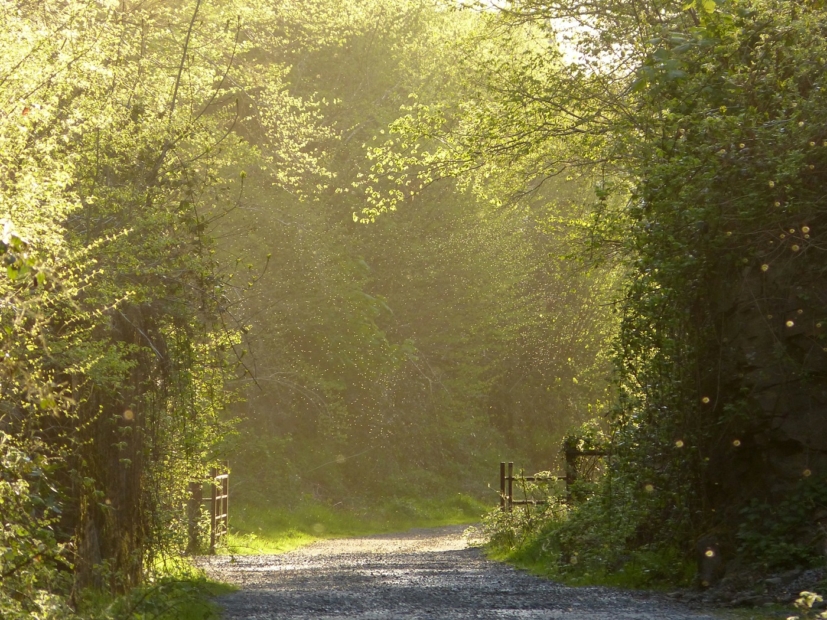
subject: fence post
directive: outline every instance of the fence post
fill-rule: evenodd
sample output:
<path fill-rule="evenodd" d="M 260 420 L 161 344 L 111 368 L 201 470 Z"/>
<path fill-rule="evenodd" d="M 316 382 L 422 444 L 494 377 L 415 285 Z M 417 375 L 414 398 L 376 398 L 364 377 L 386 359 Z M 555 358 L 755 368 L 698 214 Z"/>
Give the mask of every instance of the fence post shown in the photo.
<path fill-rule="evenodd" d="M 223 508 L 220 514 L 223 515 L 223 530 L 222 534 L 224 538 L 224 544 L 228 544 L 229 526 L 229 512 L 228 508 L 229 504 L 229 463 L 225 461 L 225 469 L 224 469 L 226 476 L 223 480 L 223 487 L 222 491 L 223 499 Z"/>
<path fill-rule="evenodd" d="M 210 468 L 210 484 L 211 488 L 210 511 L 210 545 L 209 552 L 211 555 L 215 554 L 216 538 L 217 515 L 219 514 L 217 505 L 218 499 L 218 491 L 216 478 L 218 474 L 217 468 Z"/>

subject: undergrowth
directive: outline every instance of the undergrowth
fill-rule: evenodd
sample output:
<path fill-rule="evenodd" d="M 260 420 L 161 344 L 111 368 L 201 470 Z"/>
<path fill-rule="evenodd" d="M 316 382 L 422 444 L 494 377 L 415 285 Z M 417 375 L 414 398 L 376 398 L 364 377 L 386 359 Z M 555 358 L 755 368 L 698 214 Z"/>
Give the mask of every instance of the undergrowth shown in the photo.
<path fill-rule="evenodd" d="M 167 558 L 157 560 L 150 569 L 148 576 L 142 584 L 129 590 L 125 595 L 114 595 L 107 591 L 89 588 L 81 592 L 77 597 L 76 617 L 85 620 L 218 620 L 221 616 L 218 606 L 212 601 L 213 597 L 235 591 L 235 586 L 214 581 L 207 578 L 203 571 L 193 566 L 187 558 Z"/>
<path fill-rule="evenodd" d="M 641 523 L 636 512 L 642 503 L 639 494 L 615 482 L 610 495 L 605 489 L 607 483 L 605 479 L 596 482 L 579 482 L 570 489 L 575 509 L 559 495 L 550 495 L 545 506 L 515 506 L 511 512 L 496 510 L 490 512 L 483 518 L 482 533 L 487 542 L 488 556 L 570 585 L 605 585 L 630 588 L 653 588 L 691 585 L 696 568 L 685 552 L 666 545 L 632 547 L 629 543 Z"/>
<path fill-rule="evenodd" d="M 651 507 L 658 503 L 657 490 L 647 485 L 640 488 L 631 479 L 617 475 L 592 482 L 579 482 L 573 488 L 568 502 L 561 495 L 549 495 L 545 506 L 515 506 L 511 512 L 493 510 L 484 517 L 481 530 L 490 556 L 570 585 L 605 585 L 630 588 L 658 588 L 687 587 L 697 584 L 695 549 L 680 545 L 681 537 L 675 536 L 671 545 L 663 532 L 653 536 L 649 529 L 669 526 L 653 520 Z M 736 565 L 763 574 L 794 568 L 824 567 L 824 557 L 818 553 L 823 543 L 823 532 L 813 526 L 813 518 L 825 510 L 825 494 L 821 478 L 803 481 L 785 500 L 772 504 L 752 502 L 741 511 L 741 522 L 737 530 Z"/>
<path fill-rule="evenodd" d="M 173 577 L 165 577 L 133 589 L 127 595 L 116 597 L 98 592 L 87 591 L 81 598 L 78 611 L 80 617 L 90 620 L 142 620 L 146 619 L 161 620 L 217 620 L 221 617 L 218 607 L 211 599 L 215 596 L 233 591 L 233 586 L 212 581 L 202 576 L 196 578 L 180 579 Z"/>

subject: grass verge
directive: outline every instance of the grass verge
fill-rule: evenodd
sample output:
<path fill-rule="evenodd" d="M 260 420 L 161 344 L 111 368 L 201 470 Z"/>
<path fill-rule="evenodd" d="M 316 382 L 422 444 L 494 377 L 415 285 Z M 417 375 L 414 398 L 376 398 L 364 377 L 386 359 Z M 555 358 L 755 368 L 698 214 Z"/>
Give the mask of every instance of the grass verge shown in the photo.
<path fill-rule="evenodd" d="M 194 567 L 185 559 L 181 558 L 161 563 L 156 568 L 157 577 L 121 596 L 116 596 L 97 590 L 87 590 L 79 597 L 78 616 L 92 620 L 126 619 L 181 620 L 219 620 L 221 616 L 219 608 L 213 601 L 213 597 L 235 591 L 235 586 L 208 579 L 201 570 Z"/>
<path fill-rule="evenodd" d="M 531 540 L 515 548 L 489 547 L 485 551 L 489 558 L 507 563 L 536 575 L 572 586 L 605 586 L 630 589 L 665 590 L 689 586 L 692 582 L 696 570 L 694 565 L 676 552 L 665 550 L 657 552 L 637 552 L 629 555 L 621 565 L 612 570 L 594 563 L 577 565 L 576 561 L 566 565 L 561 565 L 557 556 L 548 552 L 539 540 Z"/>
<path fill-rule="evenodd" d="M 238 502 L 235 506 L 231 520 L 231 528 L 227 551 L 234 554 L 283 553 L 325 538 L 349 537 L 403 531 L 416 527 L 432 527 L 476 523 L 490 507 L 469 496 L 459 494 L 443 500 L 402 499 L 396 498 L 359 506 L 330 505 L 307 498 L 289 508 Z"/>
<path fill-rule="evenodd" d="M 533 574 L 572 586 L 604 586 L 628 589 L 641 589 L 662 591 L 674 589 L 675 583 L 653 582 L 649 574 L 650 563 L 645 559 L 632 560 L 620 570 L 615 572 L 602 571 L 580 572 L 560 571 L 549 567 L 548 559 L 531 553 L 531 549 L 521 549 L 509 551 L 489 549 L 485 550 L 487 556 L 495 560 L 505 562 Z M 773 605 L 767 607 L 743 609 L 716 609 L 705 613 L 711 613 L 723 620 L 786 620 L 791 617 L 798 617 L 791 606 Z M 695 567 L 685 566 L 685 578 L 680 585 L 685 586 L 691 579 Z"/>
<path fill-rule="evenodd" d="M 505 562 L 533 574 L 571 586 L 605 586 L 626 589 L 643 589 L 653 591 L 667 591 L 679 587 L 687 587 L 693 580 L 695 566 L 671 553 L 638 553 L 633 555 L 623 567 L 613 572 L 603 569 L 589 570 L 575 566 L 561 567 L 535 545 L 529 543 L 521 547 L 509 549 L 486 547 L 486 555 L 493 560 Z M 760 607 L 728 609 L 720 608 L 705 611 L 723 620 L 786 620 L 791 617 L 803 620 L 816 616 L 801 615 L 790 605 L 775 604 Z M 670 565 L 670 578 L 666 578 L 665 565 Z"/>

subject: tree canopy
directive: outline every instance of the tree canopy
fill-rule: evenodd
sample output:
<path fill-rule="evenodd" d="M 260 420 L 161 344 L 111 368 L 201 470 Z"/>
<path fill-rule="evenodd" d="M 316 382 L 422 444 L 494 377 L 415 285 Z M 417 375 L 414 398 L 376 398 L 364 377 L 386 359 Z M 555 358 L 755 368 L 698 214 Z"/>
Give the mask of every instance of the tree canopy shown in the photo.
<path fill-rule="evenodd" d="M 488 485 L 498 460 L 522 460 L 526 468 L 552 469 L 565 434 L 591 419 L 590 437 L 609 452 L 604 477 L 543 526 L 549 560 L 568 572 L 603 570 L 654 556 L 689 558 L 697 540 L 714 535 L 730 553 L 767 568 L 816 562 L 825 469 L 825 322 L 823 223 L 825 9 L 822 3 L 772 0 L 510 1 L 498 5 L 416 0 L 211 1 L 9 0 L 0 4 L 0 352 L 0 616 L 62 618 L 78 612 L 85 587 L 124 593 L 154 574 L 162 558 L 193 550 L 188 488 L 206 481 L 210 468 L 230 456 L 239 500 L 268 507 L 291 498 L 354 507 L 379 497 L 465 493 L 497 502 Z M 661 564 L 651 570 L 666 580 L 679 578 Z"/>
<path fill-rule="evenodd" d="M 817 239 L 823 208 L 820 169 L 824 145 L 821 125 L 823 49 L 812 37 L 824 27 L 822 3 L 736 2 L 538 3 L 510 2 L 491 20 L 514 33 L 530 25 L 550 34 L 551 49 L 531 49 L 505 71 L 494 69 L 495 87 L 485 89 L 495 103 L 444 112 L 417 105 L 394 127 L 401 136 L 378 152 L 379 162 L 425 182 L 443 173 L 467 176 L 469 184 L 485 183 L 491 166 L 503 161 L 519 171 L 514 196 L 560 171 L 589 170 L 596 187 L 587 232 L 590 259 L 620 261 L 627 273 L 617 309 L 622 320 L 614 347 L 617 394 L 609 419 L 611 460 L 604 488 L 560 531 L 560 561 L 574 553 L 587 560 L 571 570 L 604 570 L 625 553 L 673 548 L 689 556 L 696 540 L 713 535 L 742 557 L 768 567 L 817 561 L 818 512 L 824 506 L 815 481 L 825 475 L 822 444 L 824 351 L 821 251 Z M 389 191 L 365 211 L 367 218 L 394 206 L 395 194 Z"/>

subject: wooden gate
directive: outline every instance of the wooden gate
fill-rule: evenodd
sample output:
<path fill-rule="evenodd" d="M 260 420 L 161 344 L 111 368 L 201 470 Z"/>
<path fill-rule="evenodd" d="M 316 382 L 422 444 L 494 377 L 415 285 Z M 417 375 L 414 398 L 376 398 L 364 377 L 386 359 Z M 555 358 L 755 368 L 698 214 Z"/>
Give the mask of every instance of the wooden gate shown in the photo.
<path fill-rule="evenodd" d="M 226 543 L 228 528 L 229 469 L 226 463 L 221 470 L 213 467 L 210 471 L 210 477 L 206 484 L 209 486 L 207 499 L 204 499 L 204 481 L 194 481 L 189 483 L 190 496 L 187 509 L 188 525 L 188 536 L 187 555 L 196 555 L 204 551 L 202 538 L 203 532 L 201 526 L 205 501 L 208 505 L 210 539 L 209 546 L 209 553 L 214 555 L 216 547 Z"/>
<path fill-rule="evenodd" d="M 521 500 L 515 500 L 513 494 L 515 481 L 519 482 L 554 481 L 561 480 L 565 481 L 566 489 L 566 501 L 571 501 L 571 487 L 580 476 L 577 465 L 580 458 L 585 457 L 602 457 L 607 456 L 608 452 L 601 450 L 580 450 L 569 444 L 564 444 L 565 476 L 532 476 L 514 475 L 513 462 L 500 462 L 500 510 L 508 512 L 512 511 L 514 505 L 542 505 L 547 504 L 547 500 L 535 500 L 526 498 Z"/>
<path fill-rule="evenodd" d="M 514 476 L 513 468 L 514 462 L 500 462 L 500 508 L 504 511 L 512 511 L 514 505 L 542 505 L 547 504 L 547 500 L 535 500 L 526 498 L 521 500 L 515 500 L 513 494 L 513 484 L 515 481 L 522 482 L 553 481 L 566 479 L 562 476 L 524 476 L 522 475 Z"/>
<path fill-rule="evenodd" d="M 224 473 L 219 473 L 218 468 L 211 468 L 211 486 L 212 492 L 210 500 L 210 554 L 215 554 L 216 545 L 226 544 L 228 532 L 228 510 L 229 488 L 229 477 L 228 468 L 224 468 Z"/>

